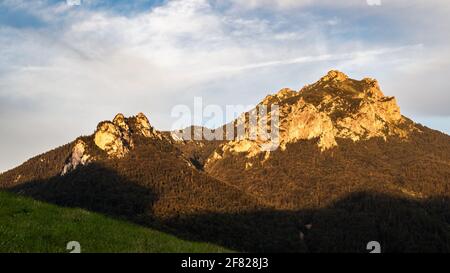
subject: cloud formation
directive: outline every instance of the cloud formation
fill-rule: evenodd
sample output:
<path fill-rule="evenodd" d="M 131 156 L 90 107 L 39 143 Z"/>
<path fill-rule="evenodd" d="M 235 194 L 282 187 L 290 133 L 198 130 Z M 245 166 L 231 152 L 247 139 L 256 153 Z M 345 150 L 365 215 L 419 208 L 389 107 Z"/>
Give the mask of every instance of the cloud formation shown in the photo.
<path fill-rule="evenodd" d="M 0 22 L 0 127 L 2 131 L 0 170 L 9 168 L 32 155 L 72 140 L 81 133 L 90 134 L 99 120 L 110 119 L 117 111 L 130 115 L 142 111 L 148 114 L 152 124 L 161 129 L 169 129 L 173 120 L 170 116 L 170 109 L 177 104 L 192 105 L 194 96 L 203 96 L 204 103 L 252 105 L 269 93 L 284 87 L 298 88 L 316 80 L 330 69 L 337 68 L 356 78 L 371 76 L 379 79 L 386 94 L 397 96 L 403 111 L 414 118 L 431 121 L 437 115 L 439 122 L 429 122 L 441 130 L 447 130 L 442 121 L 449 121 L 450 110 L 447 106 L 450 100 L 446 75 L 450 65 L 450 41 L 444 33 L 450 29 L 448 15 L 450 5 L 441 0 L 421 1 L 382 1 L 382 6 L 371 6 L 361 0 L 338 1 L 240 0 L 215 1 L 199 0 L 163 1 L 138 1 L 133 5 L 125 1 L 85 0 L 81 6 L 69 7 L 62 1 L 39 1 L 7 0 L 0 3 L 0 14 L 21 14 Z"/>

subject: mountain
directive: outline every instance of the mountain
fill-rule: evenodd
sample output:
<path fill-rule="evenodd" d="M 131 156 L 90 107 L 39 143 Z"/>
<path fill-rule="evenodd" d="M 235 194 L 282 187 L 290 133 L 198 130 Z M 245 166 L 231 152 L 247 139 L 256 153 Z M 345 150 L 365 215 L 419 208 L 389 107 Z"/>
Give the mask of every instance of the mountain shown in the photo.
<path fill-rule="evenodd" d="M 0 180 L 0 187 L 12 193 L 23 195 L 65 207 L 77 207 L 136 223 L 178 236 L 188 240 L 213 242 L 231 249 L 249 251 L 277 251 L 287 246 L 300 252 L 303 246 L 283 235 L 285 228 L 292 228 L 292 224 L 280 226 L 276 235 L 271 235 L 274 229 L 268 226 L 255 232 L 256 226 L 263 226 L 267 219 L 265 214 L 246 217 L 237 223 L 229 223 L 230 219 L 223 217 L 217 217 L 217 214 L 237 215 L 270 209 L 256 198 L 225 182 L 217 180 L 196 168 L 173 143 L 172 139 L 153 129 L 143 114 L 128 118 L 118 114 L 113 120 L 100 122 L 93 135 L 80 137 L 73 142 L 31 159 L 20 166 L 1 175 Z M 283 243 L 279 245 L 269 241 L 260 243 L 260 238 L 271 237 Z M 237 240 L 241 236 L 247 239 Z"/>
<path fill-rule="evenodd" d="M 418 129 L 412 122 L 400 114 L 400 110 L 394 97 L 388 97 L 384 96 L 376 80 L 367 78 L 360 81 L 350 79 L 340 71 L 331 71 L 314 84 L 306 86 L 298 92 L 287 88 L 280 90 L 277 94 L 268 96 L 252 110 L 243 114 L 233 122 L 236 131 L 243 127 L 237 137 L 222 148 L 224 152 L 229 151 L 246 152 L 251 157 L 261 152 L 268 143 L 262 139 L 262 133 L 252 140 L 250 136 L 252 132 L 256 132 L 259 124 L 250 124 L 249 116 L 256 115 L 264 108 L 264 123 L 270 123 L 274 114 L 270 106 L 277 105 L 278 129 L 279 133 L 276 141 L 282 150 L 286 150 L 286 145 L 303 140 L 317 139 L 317 144 L 321 151 L 327 150 L 337 146 L 337 139 L 350 139 L 355 142 L 377 137 L 386 138 L 392 136 L 400 138 L 407 138 L 409 134 Z"/>
<path fill-rule="evenodd" d="M 297 91 L 286 88 L 266 97 L 253 109 L 228 124 L 214 130 L 196 126 L 186 128 L 178 132 L 161 132 L 152 127 L 146 116 L 142 114 L 127 118 L 120 113 L 111 121 L 100 122 L 94 133 L 31 159 L 20 166 L 0 175 L 0 189 L 62 206 L 79 207 L 129 221 L 189 240 L 214 243 L 236 251 L 279 252 L 365 252 L 368 241 L 378 240 L 385 252 L 450 252 L 450 136 L 415 123 L 402 115 L 395 99 L 384 95 L 377 81 L 369 78 L 355 80 L 338 71 L 331 71 L 318 81 Z M 213 140 L 202 138 L 205 132 L 219 136 Z"/>
<path fill-rule="evenodd" d="M 209 174 L 223 181 L 228 181 L 244 190 L 260 197 L 279 208 L 296 209 L 305 206 L 317 206 L 330 203 L 344 194 L 348 194 L 361 189 L 367 189 L 390 193 L 397 193 L 424 197 L 449 194 L 450 160 L 450 139 L 447 135 L 424 127 L 401 115 L 400 110 L 394 98 L 384 96 L 376 80 L 366 78 L 360 81 L 351 79 L 341 72 L 331 71 L 317 82 L 298 91 L 283 89 L 276 94 L 265 98 L 252 112 L 262 105 L 279 104 L 279 135 L 275 141 L 280 147 L 273 151 L 264 151 L 263 146 L 269 143 L 258 138 L 249 139 L 248 134 L 253 130 L 248 123 L 235 121 L 245 127 L 244 137 L 229 141 L 217 149 L 207 160 L 205 168 Z M 266 116 L 271 117 L 270 109 Z M 243 117 L 250 114 L 244 112 Z"/>

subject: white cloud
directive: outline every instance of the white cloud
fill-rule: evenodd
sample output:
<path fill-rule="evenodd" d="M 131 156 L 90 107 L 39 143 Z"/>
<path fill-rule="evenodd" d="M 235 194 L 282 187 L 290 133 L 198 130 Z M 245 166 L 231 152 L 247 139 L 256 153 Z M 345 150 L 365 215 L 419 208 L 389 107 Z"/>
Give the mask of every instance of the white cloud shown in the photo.
<path fill-rule="evenodd" d="M 377 5 L 379 0 L 343 0 L 339 1 L 333 0 L 230 0 L 235 6 L 247 9 L 253 9 L 258 8 L 269 9 L 274 8 L 280 10 L 286 10 L 297 9 L 305 7 L 317 6 L 328 7 L 339 7 L 362 6 L 373 5 L 373 1 Z"/>
<path fill-rule="evenodd" d="M 59 36 L 44 32 L 36 33 L 25 30 L 20 35 L 20 50 L 13 42 L 8 49 L 18 59 L 22 56 L 28 56 L 22 67 L 2 78 L 1 83 L 17 94 L 33 97 L 45 94 L 66 99 L 71 101 L 88 97 L 114 104 L 122 101 L 121 93 L 127 92 L 145 99 L 157 96 L 171 96 L 171 93 L 190 87 L 200 88 L 203 83 L 230 77 L 230 73 L 241 73 L 245 70 L 292 64 L 310 63 L 316 61 L 347 61 L 361 59 L 374 50 L 368 46 L 363 49 L 344 42 L 337 46 L 325 38 L 321 28 L 327 26 L 307 25 L 297 29 L 282 31 L 276 29 L 265 19 L 236 17 L 220 14 L 213 10 L 207 1 L 199 0 L 170 1 L 167 5 L 132 18 L 100 12 L 91 12 L 78 16 Z M 9 30 L 4 30 L 6 38 Z"/>
<path fill-rule="evenodd" d="M 299 7 L 310 4 L 314 1 L 312 0 L 232 0 L 233 3 L 248 8 L 270 7 L 285 8 L 293 8 Z"/>

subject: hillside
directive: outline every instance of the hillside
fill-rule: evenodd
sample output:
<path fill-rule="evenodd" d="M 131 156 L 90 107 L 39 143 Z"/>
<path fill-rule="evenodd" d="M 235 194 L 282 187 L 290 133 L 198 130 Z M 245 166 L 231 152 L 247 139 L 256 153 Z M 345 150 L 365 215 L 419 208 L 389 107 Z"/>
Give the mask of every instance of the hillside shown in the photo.
<path fill-rule="evenodd" d="M 47 204 L 30 199 L 0 192 L 0 220 L 2 224 L 0 230 L 0 253 L 43 253 L 68 253 L 66 246 L 69 240 L 80 242 L 82 252 L 125 252 L 129 253 L 170 252 L 199 252 L 203 253 L 218 252 L 228 252 L 228 250 L 211 244 L 185 241 L 164 233 L 151 229 L 128 223 L 124 221 L 116 220 L 94 213 L 80 209 L 63 208 Z"/>
<path fill-rule="evenodd" d="M 424 132 L 412 134 L 407 142 L 396 138 L 389 138 L 385 141 L 381 138 L 376 138 L 355 143 L 350 140 L 338 139 L 338 146 L 322 153 L 316 144 L 317 140 L 309 140 L 288 144 L 285 151 L 276 151 L 271 153 L 270 158 L 264 160 L 264 153 L 250 159 L 244 154 L 237 154 L 226 157 L 208 165 L 206 169 L 210 175 L 220 180 L 227 181 L 281 209 L 317 208 L 331 203 L 345 195 L 360 191 L 371 191 L 390 194 L 399 194 L 407 197 L 421 199 L 437 196 L 450 197 L 450 144 L 449 137 L 443 134 L 424 127 L 419 127 Z"/>
<path fill-rule="evenodd" d="M 303 245 L 291 240 L 283 234 L 286 229 L 293 229 L 294 223 L 288 223 L 275 228 L 280 231 L 274 234 L 274 228 L 266 225 L 271 215 L 257 215 L 240 222 L 233 222 L 229 219 L 214 219 L 210 216 L 216 213 L 234 215 L 248 214 L 267 209 L 263 202 L 230 184 L 213 178 L 198 169 L 167 139 L 161 134 L 157 133 L 149 135 L 142 134 L 136 125 L 136 116 L 126 120 L 129 131 L 122 132 L 107 122 L 101 122 L 93 135 L 79 138 L 74 142 L 34 158 L 20 166 L 3 174 L 0 178 L 0 184 L 5 190 L 62 206 L 83 208 L 150 227 L 191 240 L 214 242 L 230 249 L 242 251 L 275 251 L 288 246 L 294 251 L 302 251 Z M 101 149 L 98 144 L 106 142 L 106 151 Z M 262 242 L 260 238 L 273 238 L 278 244 L 270 240 Z M 256 231 L 257 226 L 267 227 Z M 193 220 L 193 216 L 202 216 Z"/>
<path fill-rule="evenodd" d="M 376 80 L 368 78 L 355 80 L 338 71 L 331 71 L 318 81 L 297 91 L 286 88 L 266 97 L 253 109 L 229 124 L 215 130 L 220 135 L 233 137 L 229 139 L 207 140 L 201 139 L 203 128 L 194 126 L 183 130 L 196 139 L 186 139 L 174 132 L 161 132 L 152 127 L 146 116 L 142 114 L 127 118 L 120 113 L 111 121 L 101 121 L 92 135 L 80 137 L 73 142 L 33 158 L 18 167 L 0 175 L 0 189 L 62 206 L 81 208 L 131 222 L 188 240 L 207 242 L 237 251 L 262 252 L 366 252 L 366 242 L 377 240 L 382 243 L 384 252 L 450 252 L 450 137 L 416 123 L 402 115 L 394 97 L 385 96 Z M 260 125 L 270 134 L 276 134 L 272 139 L 253 133 L 261 131 Z M 264 108 L 258 124 L 252 123 L 251 117 Z"/>
<path fill-rule="evenodd" d="M 314 84 L 306 86 L 297 92 L 289 89 L 282 89 L 279 93 L 265 98 L 257 107 L 275 104 L 280 107 L 279 135 L 277 140 L 279 148 L 272 151 L 264 151 L 262 146 L 269 142 L 249 137 L 249 131 L 254 130 L 255 125 L 241 122 L 239 126 L 245 126 L 244 137 L 229 141 L 217 149 L 207 160 L 205 170 L 215 178 L 229 182 L 280 209 L 318 208 L 330 204 L 343 196 L 360 191 L 372 191 L 389 194 L 401 194 L 406 197 L 421 198 L 436 196 L 450 197 L 450 137 L 415 123 L 401 114 L 394 97 L 385 97 L 376 80 L 366 78 L 360 81 L 351 79 L 343 73 L 336 71 L 331 71 Z M 251 115 L 253 110 L 241 116 Z M 266 116 L 271 117 L 270 109 Z M 239 124 L 239 118 L 234 124 Z"/>

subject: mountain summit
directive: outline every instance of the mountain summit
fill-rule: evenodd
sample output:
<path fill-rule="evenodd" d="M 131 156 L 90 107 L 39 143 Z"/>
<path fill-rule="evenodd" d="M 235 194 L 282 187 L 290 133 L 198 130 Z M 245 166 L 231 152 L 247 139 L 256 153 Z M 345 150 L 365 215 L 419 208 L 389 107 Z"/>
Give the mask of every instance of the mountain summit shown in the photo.
<path fill-rule="evenodd" d="M 129 151 L 135 147 L 135 141 L 136 137 L 143 137 L 153 139 L 162 140 L 163 136 L 152 127 L 147 117 L 142 112 L 133 117 L 127 118 L 121 113 L 118 113 L 112 121 L 103 121 L 99 123 L 92 139 L 91 139 L 95 145 L 90 148 L 83 139 L 78 139 L 72 149 L 72 153 L 68 158 L 61 174 L 64 175 L 80 166 L 88 164 L 99 159 L 90 154 L 91 150 L 99 149 L 105 152 L 108 157 L 113 158 L 123 158 Z"/>
<path fill-rule="evenodd" d="M 157 138 L 161 140 L 162 136 L 151 126 L 147 118 L 143 113 L 139 113 L 137 116 L 129 118 L 125 118 L 123 114 L 119 113 L 115 117 L 112 122 L 108 121 L 100 122 L 94 136 L 94 141 L 97 146 L 104 151 L 105 151 L 111 156 L 120 158 L 124 156 L 128 151 L 134 147 L 133 136 L 137 134 L 148 138 Z"/>
<path fill-rule="evenodd" d="M 266 159 L 270 155 L 270 151 L 265 151 L 263 146 L 275 141 L 283 151 L 288 144 L 303 140 L 316 140 L 319 148 L 323 151 L 337 146 L 337 139 L 350 139 L 355 142 L 381 136 L 385 141 L 388 137 L 397 137 L 405 140 L 413 130 L 418 130 L 414 123 L 401 115 L 400 110 L 394 97 L 385 96 L 381 90 L 377 81 L 369 78 L 358 80 L 351 79 L 342 72 L 332 70 L 315 83 L 304 87 L 298 92 L 287 88 L 281 89 L 278 93 L 268 96 L 252 110 L 240 116 L 234 123 L 237 127 L 242 126 L 246 127 L 245 134 L 227 143 L 210 158 L 209 162 L 219 159 L 231 153 L 241 152 L 246 153 L 249 158 L 265 152 Z M 279 120 L 278 124 L 279 134 L 275 135 L 275 139 L 265 140 L 257 137 L 252 139 L 249 135 L 261 128 L 252 128 L 248 120 L 248 116 L 257 113 L 263 105 L 269 109 L 265 116 L 267 123 L 273 122 L 273 110 L 275 104 L 277 108 Z"/>

